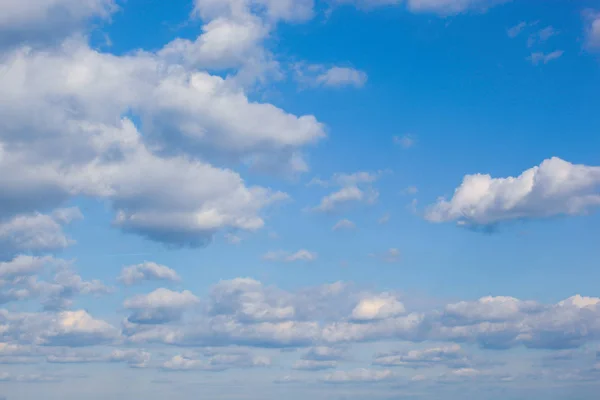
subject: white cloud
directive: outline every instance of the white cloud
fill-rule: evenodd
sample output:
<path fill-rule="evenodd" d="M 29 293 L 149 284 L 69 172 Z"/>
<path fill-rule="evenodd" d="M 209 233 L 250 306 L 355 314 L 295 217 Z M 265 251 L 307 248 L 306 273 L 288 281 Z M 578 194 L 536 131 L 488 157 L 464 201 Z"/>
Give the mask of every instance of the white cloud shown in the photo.
<path fill-rule="evenodd" d="M 532 53 L 527 59 L 534 65 L 546 64 L 561 57 L 565 52 L 561 50 L 557 50 L 549 53 L 537 52 Z"/>
<path fill-rule="evenodd" d="M 176 282 L 180 281 L 180 278 L 176 271 L 166 266 L 154 263 L 155 262 L 145 262 L 140 264 L 128 266 L 123 268 L 119 277 L 118 278 L 119 281 L 127 285 L 133 285 L 133 284 L 148 280 L 160 280 Z"/>
<path fill-rule="evenodd" d="M 493 178 L 489 175 L 478 174 L 465 176 L 461 185 L 456 189 L 451 201 L 441 199 L 427 210 L 426 219 L 432 222 L 458 221 L 464 224 L 475 225 L 488 225 L 510 220 L 520 219 L 543 218 L 561 215 L 578 215 L 587 213 L 600 205 L 600 167 L 573 164 L 555 157 L 544 161 L 540 165 L 527 170 L 517 177 Z"/>
<path fill-rule="evenodd" d="M 378 370 L 361 368 L 349 371 L 336 371 L 323 377 L 322 381 L 326 383 L 338 384 L 345 383 L 368 383 L 379 382 L 389 380 L 394 378 L 394 373 L 390 370 Z"/>
<path fill-rule="evenodd" d="M 407 0 L 408 6 L 409 9 L 414 12 L 429 12 L 444 15 L 452 15 L 462 13 L 473 10 L 476 11 L 484 11 L 490 7 L 510 1 L 511 0 Z"/>
<path fill-rule="evenodd" d="M 321 87 L 336 88 L 349 87 L 360 88 L 364 86 L 368 79 L 368 75 L 364 72 L 354 68 L 337 66 L 327 67 L 323 65 L 315 64 L 298 63 L 293 66 L 294 77 L 298 83 L 305 86 L 312 87 Z"/>
<path fill-rule="evenodd" d="M 471 362 L 468 357 L 464 354 L 460 345 L 454 344 L 447 346 L 428 348 L 421 350 L 412 350 L 405 352 L 400 352 L 380 353 L 375 356 L 373 364 L 381 366 L 402 366 L 414 368 L 431 368 L 437 366 L 443 365 L 455 368 L 462 366 L 469 365 Z"/>
<path fill-rule="evenodd" d="M 67 224 L 76 219 L 83 218 L 77 207 L 71 209 L 59 209 L 54 211 L 51 215 L 47 215 L 38 213 L 18 215 L 3 222 L 0 219 L 0 258 L 3 254 L 10 256 L 20 252 L 29 252 L 38 253 L 58 250 L 63 249 L 75 243 L 72 239 L 68 238 L 62 230 L 63 224 Z"/>
<path fill-rule="evenodd" d="M 167 370 L 176 371 L 197 370 L 222 371 L 234 368 L 268 367 L 272 364 L 270 358 L 263 356 L 253 356 L 249 353 L 235 353 L 231 354 L 225 353 L 220 354 L 216 354 L 206 360 L 190 358 L 180 355 L 176 355 L 164 363 L 162 367 Z"/>
<path fill-rule="evenodd" d="M 386 293 L 384 293 L 378 296 L 365 298 L 358 303 L 352 312 L 352 319 L 359 321 L 370 321 L 383 319 L 397 316 L 407 313 L 404 305 L 393 296 Z"/>
<path fill-rule="evenodd" d="M 37 0 L 33 1 L 3 0 L 0 4 L 0 47 L 25 42 L 36 45 L 54 43 L 72 33 L 83 29 L 85 23 L 93 17 L 102 18 L 107 18 L 117 9 L 114 0 Z"/>
<path fill-rule="evenodd" d="M 347 219 L 344 219 L 339 221 L 334 225 L 332 229 L 333 231 L 346 230 L 351 230 L 356 228 L 356 224 L 351 221 Z"/>
<path fill-rule="evenodd" d="M 406 135 L 402 136 L 394 136 L 393 139 L 394 144 L 398 145 L 406 149 L 413 147 L 416 143 L 416 138 L 412 135 Z"/>
<path fill-rule="evenodd" d="M 147 352 L 136 349 L 132 350 L 121 350 L 117 349 L 119 350 L 115 350 L 110 354 L 109 359 L 112 362 L 126 362 L 130 367 L 135 368 L 144 368 L 148 367 L 151 360 L 151 354 Z"/>
<path fill-rule="evenodd" d="M 418 192 L 418 188 L 415 186 L 409 186 L 403 190 L 403 194 L 410 195 L 416 195 Z"/>
<path fill-rule="evenodd" d="M 348 204 L 357 202 L 361 203 L 372 204 L 377 200 L 379 194 L 374 188 L 369 188 L 364 190 L 359 188 L 356 186 L 347 186 L 326 196 L 321 200 L 320 204 L 313 208 L 313 211 L 322 212 L 333 212 Z"/>
<path fill-rule="evenodd" d="M 270 251 L 264 254 L 262 258 L 267 261 L 288 262 L 296 262 L 298 261 L 311 262 L 316 260 L 318 256 L 317 253 L 313 252 L 303 249 L 302 249 L 292 253 L 281 251 Z"/>
<path fill-rule="evenodd" d="M 111 342 L 117 338 L 119 334 L 118 330 L 106 322 L 101 320 L 95 319 L 85 311 L 80 310 L 78 311 L 64 311 L 50 317 L 46 325 L 40 333 L 38 341 L 39 344 L 54 346 L 70 346 L 74 347 L 94 345 Z"/>
<path fill-rule="evenodd" d="M 342 67 L 333 67 L 316 77 L 316 82 L 321 85 L 329 87 L 338 87 L 351 86 L 360 88 L 364 86 L 368 79 L 366 73 L 352 68 Z"/>
<path fill-rule="evenodd" d="M 600 12 L 591 11 L 587 11 L 584 15 L 586 22 L 586 47 L 591 50 L 595 51 L 600 49 Z"/>
<path fill-rule="evenodd" d="M 189 291 L 185 290 L 181 292 L 172 291 L 164 288 L 160 288 L 148 294 L 135 296 L 124 301 L 123 306 L 135 312 L 127 319 L 131 322 L 145 324 L 160 324 L 179 319 L 184 311 L 195 306 L 199 303 L 199 299 Z"/>
<path fill-rule="evenodd" d="M 74 196 L 85 196 L 109 200 L 116 212 L 115 226 L 171 245 L 205 245 L 217 230 L 224 228 L 252 230 L 262 227 L 261 211 L 272 202 L 286 198 L 284 194 L 259 187 L 247 187 L 240 176 L 232 170 L 214 167 L 206 162 L 230 160 L 236 165 L 241 162 L 277 166 L 279 170 L 306 170 L 300 149 L 325 137 L 323 126 L 312 116 L 294 116 L 272 105 L 250 101 L 242 88 L 227 79 L 177 64 L 160 55 L 146 52 L 116 56 L 93 50 L 80 39 L 70 39 L 50 51 L 21 47 L 4 55 L 0 69 L 0 133 L 0 168 L 17 172 L 13 175 L 0 177 L 0 218 L 13 218 L 18 215 L 45 211 L 61 205 Z M 122 115 L 133 114 L 140 122 L 138 127 Z M 142 178 L 136 176 L 139 170 L 149 171 Z"/>
<path fill-rule="evenodd" d="M 8 262 L 0 263 L 0 279 L 6 279 L 6 281 L 0 281 L 0 303 L 4 303 L 39 298 L 45 309 L 50 310 L 64 309 L 70 306 L 74 297 L 81 295 L 92 295 L 109 294 L 111 290 L 98 280 L 86 281 L 72 271 L 69 262 L 51 257 L 35 257 L 20 255 Z M 54 275 L 51 280 L 39 279 L 51 271 Z M 3 286 L 9 287 L 5 290 Z"/>
<path fill-rule="evenodd" d="M 547 26 L 534 33 L 529 36 L 527 44 L 530 47 L 536 44 L 542 43 L 546 41 L 550 38 L 559 34 L 559 32 L 555 28 L 551 26 Z"/>
<path fill-rule="evenodd" d="M 297 370 L 316 371 L 337 368 L 337 361 L 317 360 L 298 360 L 293 364 L 292 369 Z"/>
<path fill-rule="evenodd" d="M 514 38 L 518 36 L 528 24 L 527 23 L 522 21 L 515 25 L 507 29 L 507 34 L 510 38 Z"/>
<path fill-rule="evenodd" d="M 210 311 L 212 314 L 225 315 L 234 315 L 238 320 L 255 322 L 268 321 L 280 321 L 289 320 L 294 317 L 296 312 L 295 308 L 286 297 L 276 290 L 264 287 L 261 283 L 255 280 L 246 278 L 238 278 L 230 281 L 223 281 L 214 286 L 210 293 L 211 300 Z"/>
<path fill-rule="evenodd" d="M 54 258 L 49 256 L 41 257 L 36 257 L 24 255 L 20 255 L 9 261 L 5 262 L 0 262 L 0 279 L 6 279 L 34 275 L 43 269 L 46 264 L 54 262 Z"/>
<path fill-rule="evenodd" d="M 390 221 L 391 217 L 391 216 L 388 212 L 378 219 L 378 224 L 382 225 L 386 224 Z"/>
<path fill-rule="evenodd" d="M 304 355 L 302 359 L 306 360 L 323 361 L 336 361 L 343 360 L 346 356 L 346 349 L 342 348 L 331 347 L 325 346 L 318 346 L 310 348 Z"/>

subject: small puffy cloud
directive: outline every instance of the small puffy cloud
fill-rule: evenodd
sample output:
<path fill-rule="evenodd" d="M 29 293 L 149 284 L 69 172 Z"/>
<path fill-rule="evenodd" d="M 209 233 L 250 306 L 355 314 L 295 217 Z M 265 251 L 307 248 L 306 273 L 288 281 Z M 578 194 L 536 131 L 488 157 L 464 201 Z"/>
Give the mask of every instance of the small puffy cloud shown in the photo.
<path fill-rule="evenodd" d="M 378 219 L 378 224 L 382 225 L 386 224 L 390 221 L 391 217 L 391 216 L 388 212 Z"/>
<path fill-rule="evenodd" d="M 119 277 L 118 280 L 126 285 L 132 285 L 144 281 L 161 280 L 175 282 L 181 281 L 179 275 L 172 269 L 166 266 L 154 263 L 155 262 L 145 262 L 140 264 L 128 266 L 123 268 Z"/>
<path fill-rule="evenodd" d="M 551 26 L 547 26 L 530 35 L 526 44 L 530 47 L 534 46 L 533 45 L 545 42 L 552 37 L 557 35 L 560 33 L 555 28 Z"/>
<path fill-rule="evenodd" d="M 293 364 L 292 369 L 297 370 L 316 371 L 337 368 L 337 362 L 328 360 L 298 360 Z"/>
<path fill-rule="evenodd" d="M 573 164 L 555 157 L 544 161 L 540 165 L 527 170 L 517 177 L 493 178 L 489 175 L 479 174 L 465 176 L 462 183 L 455 191 L 453 196 L 449 201 L 443 198 L 428 208 L 424 218 L 431 222 L 443 222 L 456 221 L 463 225 L 480 226 L 490 225 L 510 220 L 544 218 L 562 215 L 580 215 L 591 211 L 600 205 L 600 167 Z"/>
<path fill-rule="evenodd" d="M 394 136 L 393 139 L 394 144 L 400 146 L 405 149 L 411 148 L 411 147 L 415 146 L 416 142 L 416 138 L 412 135 L 406 135 L 402 136 Z"/>
<path fill-rule="evenodd" d="M 163 369 L 174 371 L 202 370 L 209 371 L 223 371 L 234 368 L 242 368 L 267 367 L 271 365 L 271 361 L 268 357 L 260 356 L 254 356 L 249 353 L 240 353 L 234 354 L 223 353 L 216 354 L 207 359 L 197 359 L 188 357 L 181 355 L 176 355 L 162 365 Z"/>
<path fill-rule="evenodd" d="M 452 345 L 433 348 L 429 348 L 422 350 L 411 350 L 407 352 L 400 352 L 380 353 L 375 356 L 373 363 L 375 365 L 390 367 L 391 366 L 401 366 L 413 368 L 430 368 L 441 365 L 449 366 L 454 368 L 470 364 L 470 360 L 466 356 L 459 345 Z"/>
<path fill-rule="evenodd" d="M 176 355 L 162 365 L 163 368 L 167 370 L 180 371 L 191 370 L 199 368 L 203 365 L 201 361 L 195 359 L 187 358 L 181 355 Z"/>
<path fill-rule="evenodd" d="M 406 188 L 405 188 L 402 193 L 408 195 L 416 195 L 418 192 L 418 188 L 415 186 L 410 186 Z"/>
<path fill-rule="evenodd" d="M 266 261 L 281 262 L 296 262 L 300 261 L 307 262 L 311 262 L 316 260 L 318 256 L 317 253 L 313 252 L 303 249 L 302 249 L 295 252 L 291 253 L 283 251 L 270 251 L 264 254 L 262 258 Z"/>
<path fill-rule="evenodd" d="M 353 68 L 341 67 L 333 67 L 316 77 L 316 83 L 323 86 L 330 87 L 338 87 L 350 86 L 359 88 L 365 85 L 367 81 L 367 75 L 365 72 L 357 70 Z"/>
<path fill-rule="evenodd" d="M 368 77 L 366 73 L 355 68 L 335 66 L 328 68 L 322 65 L 314 64 L 310 64 L 298 63 L 294 67 L 295 78 L 300 84 L 311 87 L 320 87 L 337 88 L 348 87 L 361 88 L 366 84 Z"/>
<path fill-rule="evenodd" d="M 95 319 L 85 311 L 80 310 L 78 311 L 63 311 L 49 317 L 44 326 L 39 335 L 38 343 L 43 345 L 54 346 L 64 346 L 71 347 L 90 346 L 108 343 L 115 340 L 119 335 L 119 331 L 107 322 L 101 320 Z"/>
<path fill-rule="evenodd" d="M 327 361 L 336 361 L 344 359 L 346 356 L 346 349 L 342 348 L 323 346 L 318 346 L 310 348 L 302 357 L 304 360 Z"/>
<path fill-rule="evenodd" d="M 384 293 L 378 296 L 365 298 L 360 301 L 352 311 L 352 319 L 358 321 L 370 321 L 388 318 L 400 315 L 406 312 L 404 305 L 393 296 L 386 293 Z"/>
<path fill-rule="evenodd" d="M 135 296 L 124 301 L 123 306 L 127 309 L 135 311 L 128 319 L 131 322 L 142 324 L 160 324 L 176 320 L 180 318 L 185 310 L 194 307 L 199 303 L 199 299 L 189 291 L 185 290 L 181 292 L 172 291 L 164 288 L 160 288 L 148 294 Z"/>
<path fill-rule="evenodd" d="M 561 50 L 557 50 L 549 53 L 539 52 L 534 52 L 527 58 L 533 65 L 546 64 L 561 57 L 565 52 Z"/>
<path fill-rule="evenodd" d="M 351 221 L 347 219 L 344 219 L 339 221 L 333 226 L 332 230 L 334 231 L 347 230 L 351 230 L 356 228 L 356 224 Z"/>
<path fill-rule="evenodd" d="M 111 362 L 123 362 L 127 363 L 130 367 L 135 368 L 147 368 L 151 360 L 151 354 L 147 352 L 138 349 L 126 350 L 121 350 L 119 349 L 114 351 L 109 355 L 108 360 Z"/>
<path fill-rule="evenodd" d="M 322 212 L 332 212 L 350 203 L 361 203 L 371 204 L 375 203 L 378 198 L 379 194 L 376 190 L 371 188 L 364 190 L 356 186 L 348 186 L 326 196 L 324 196 L 319 205 L 313 208 L 313 211 Z"/>
<path fill-rule="evenodd" d="M 341 188 L 323 197 L 319 205 L 315 206 L 311 210 L 317 212 L 335 212 L 354 203 L 374 204 L 377 200 L 379 196 L 378 191 L 371 186 L 376 182 L 385 171 L 379 171 L 375 173 L 364 171 L 360 171 L 352 174 L 340 173 L 336 173 L 328 180 L 323 180 L 319 178 L 314 178 L 308 185 L 316 185 L 324 187 L 337 186 Z"/>
<path fill-rule="evenodd" d="M 72 245 L 74 241 L 66 236 L 62 229 L 64 224 L 67 224 L 76 219 L 83 218 L 78 208 L 71 208 L 69 209 L 60 209 L 56 210 L 50 215 L 41 214 L 39 213 L 18 215 L 4 222 L 0 221 L 0 257 L 4 254 L 11 255 L 21 252 L 26 252 L 39 253 L 60 250 Z"/>
<path fill-rule="evenodd" d="M 74 297 L 81 295 L 97 295 L 111 293 L 111 289 L 98 280 L 86 281 L 73 271 L 69 262 L 51 257 L 35 257 L 19 255 L 9 262 L 0 263 L 0 279 L 4 279 L 10 282 L 10 286 L 0 283 L 0 303 L 40 298 L 45 310 L 55 310 L 68 308 L 71 304 Z M 52 278 L 47 277 L 49 272 L 54 273 Z"/>
<path fill-rule="evenodd" d="M 295 308 L 285 294 L 275 289 L 266 287 L 256 280 L 245 278 L 238 278 L 233 280 L 220 282 L 212 288 L 210 295 L 210 313 L 214 315 L 225 315 L 234 316 L 237 320 L 252 322 L 275 321 L 283 321 L 292 319 L 296 312 Z"/>
<path fill-rule="evenodd" d="M 390 370 L 378 370 L 361 368 L 349 371 L 336 371 L 323 377 L 322 381 L 326 383 L 337 384 L 368 383 L 374 383 L 393 379 L 395 374 Z"/>
<path fill-rule="evenodd" d="M 507 29 L 507 34 L 510 38 L 514 38 L 518 36 L 528 24 L 523 21 Z"/>
<path fill-rule="evenodd" d="M 540 306 L 537 302 L 523 301 L 512 297 L 498 296 L 497 297 L 487 296 L 473 302 L 464 301 L 447 305 L 444 310 L 444 317 L 450 321 L 455 320 L 467 320 L 472 322 L 489 321 L 506 321 L 522 317 L 524 313 L 530 313 L 540 310 Z"/>
<path fill-rule="evenodd" d="M 20 255 L 9 261 L 5 262 L 0 262 L 0 279 L 9 279 L 17 277 L 21 277 L 34 275 L 42 270 L 47 264 L 56 261 L 53 257 L 48 256 L 42 257 L 36 257 L 24 255 Z"/>

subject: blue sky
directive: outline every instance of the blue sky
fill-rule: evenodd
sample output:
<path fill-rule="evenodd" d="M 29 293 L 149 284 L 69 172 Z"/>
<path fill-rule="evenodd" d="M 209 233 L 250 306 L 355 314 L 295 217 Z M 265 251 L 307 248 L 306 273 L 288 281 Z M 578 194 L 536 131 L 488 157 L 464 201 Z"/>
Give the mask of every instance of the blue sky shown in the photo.
<path fill-rule="evenodd" d="M 36 3 L 8 0 L 0 9 L 0 399 L 198 398 L 235 399 L 305 398 L 358 400 L 363 398 L 462 399 L 466 394 L 479 399 L 593 399 L 600 389 L 600 305 L 597 239 L 600 235 L 600 119 L 598 96 L 600 84 L 600 10 L 596 1 L 388 0 L 177 0 L 168 2 L 133 0 L 40 0 Z"/>

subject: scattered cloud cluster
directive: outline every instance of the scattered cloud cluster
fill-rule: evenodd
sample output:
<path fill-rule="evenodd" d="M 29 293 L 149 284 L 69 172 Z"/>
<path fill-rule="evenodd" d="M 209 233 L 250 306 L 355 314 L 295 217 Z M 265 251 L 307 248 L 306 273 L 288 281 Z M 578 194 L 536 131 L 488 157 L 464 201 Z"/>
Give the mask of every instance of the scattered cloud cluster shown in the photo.
<path fill-rule="evenodd" d="M 48 256 L 38 257 L 19 255 L 9 261 L 0 262 L 0 304 L 4 304 L 21 301 L 38 299 L 47 310 L 58 310 L 70 307 L 74 298 L 80 295 L 102 295 L 111 293 L 112 289 L 97 280 L 85 281 L 72 269 L 72 262 Z"/>

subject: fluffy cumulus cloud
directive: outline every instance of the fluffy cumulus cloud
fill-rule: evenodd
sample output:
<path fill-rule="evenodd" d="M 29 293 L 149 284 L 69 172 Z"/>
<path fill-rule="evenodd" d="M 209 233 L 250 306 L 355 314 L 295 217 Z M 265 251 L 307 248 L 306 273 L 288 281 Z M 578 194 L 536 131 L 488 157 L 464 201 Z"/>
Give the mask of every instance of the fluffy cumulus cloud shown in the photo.
<path fill-rule="evenodd" d="M 181 279 L 176 271 L 166 266 L 151 262 L 145 262 L 143 263 L 124 267 L 121 272 L 120 276 L 118 278 L 119 281 L 126 285 L 131 285 L 145 281 L 159 280 L 177 282 Z"/>
<path fill-rule="evenodd" d="M 344 219 L 339 221 L 333 226 L 332 230 L 334 231 L 347 230 L 351 230 L 356 228 L 356 227 L 355 223 L 347 219 Z"/>
<path fill-rule="evenodd" d="M 71 262 L 48 256 L 38 257 L 20 255 L 9 261 L 0 263 L 0 304 L 36 299 L 40 300 L 45 310 L 54 310 L 65 309 L 71 306 L 74 298 L 80 295 L 101 295 L 109 293 L 113 290 L 97 280 L 87 281 L 81 278 L 74 270 Z"/>
<path fill-rule="evenodd" d="M 393 296 L 385 293 L 375 297 L 369 297 L 361 300 L 352 312 L 352 319 L 359 321 L 370 321 L 379 319 L 383 319 L 402 314 L 406 312 L 404 305 Z"/>
<path fill-rule="evenodd" d="M 427 210 L 426 217 L 430 222 L 443 222 L 456 221 L 462 224 L 474 226 L 490 225 L 510 220 L 544 218 L 562 215 L 578 215 L 590 212 L 600 205 L 600 167 L 573 164 L 558 158 L 544 160 L 540 165 L 527 170 L 517 177 L 495 178 L 485 174 L 467 175 L 450 200 L 441 199 Z"/>
<path fill-rule="evenodd" d="M 17 173 L 0 177 L 0 216 L 1 232 L 44 226 L 39 237 L 33 238 L 19 231 L 20 240 L 11 247 L 63 248 L 71 242 L 60 233 L 60 222 L 42 214 L 79 195 L 108 200 L 115 211 L 114 226 L 168 244 L 197 246 L 207 243 L 216 231 L 223 228 L 254 230 L 263 226 L 261 211 L 272 202 L 285 198 L 284 194 L 265 188 L 247 185 L 236 171 L 212 165 L 216 163 L 277 165 L 277 170 L 306 170 L 301 153 L 302 148 L 324 137 L 324 127 L 312 116 L 295 116 L 270 104 L 254 102 L 236 81 L 206 72 L 208 68 L 233 68 L 238 60 L 250 60 L 247 52 L 235 46 L 260 48 L 261 28 L 255 37 L 253 22 L 267 30 L 278 21 L 298 21 L 310 15 L 312 3 L 252 1 L 211 2 L 198 1 L 197 12 L 206 22 L 197 44 L 172 43 L 156 53 L 142 52 L 118 56 L 94 50 L 78 35 L 69 37 L 51 47 L 34 46 L 24 39 L 2 54 L 0 66 L 0 118 L 0 167 Z M 32 3 L 9 2 L 2 5 L 0 29 L 11 29 L 12 23 L 22 28 L 26 22 L 41 29 L 55 17 L 62 21 L 58 24 L 71 32 L 91 17 L 105 17 L 114 9 L 114 3 L 102 0 L 57 0 Z M 238 37 L 247 38 L 253 45 L 241 44 Z"/>
<path fill-rule="evenodd" d="M 337 190 L 323 197 L 318 205 L 310 209 L 315 212 L 322 212 L 327 213 L 336 212 L 347 208 L 351 205 L 356 203 L 373 204 L 378 200 L 379 192 L 373 187 L 373 183 L 377 181 L 381 176 L 383 172 L 372 173 L 364 171 L 360 171 L 352 174 L 334 174 L 330 180 L 322 180 L 316 177 L 308 184 L 312 186 L 316 185 L 324 187 L 339 186 Z"/>
<path fill-rule="evenodd" d="M 600 310 L 599 299 L 576 296 L 551 305 L 507 297 L 485 297 L 478 300 L 452 303 L 440 309 L 412 311 L 390 293 L 365 293 L 336 285 L 315 288 L 307 291 L 291 292 L 264 286 L 259 282 L 251 279 L 239 279 L 232 281 L 224 281 L 215 286 L 204 311 L 200 308 L 184 323 L 174 320 L 158 325 L 126 323 L 123 331 L 131 344 L 158 343 L 185 346 L 215 346 L 232 345 L 273 348 L 298 347 L 311 347 L 295 365 L 296 369 L 319 369 L 332 367 L 333 363 L 307 361 L 339 361 L 344 358 L 344 349 L 337 346 L 344 344 L 392 339 L 418 342 L 428 340 L 451 343 L 420 353 L 390 353 L 386 362 L 390 364 L 403 362 L 417 364 L 419 359 L 424 364 L 438 358 L 448 359 L 441 364 L 459 366 L 472 365 L 472 360 L 452 343 L 468 343 L 484 348 L 505 349 L 521 346 L 530 348 L 561 349 L 575 348 L 597 340 L 600 334 L 600 326 L 597 322 Z"/>
<path fill-rule="evenodd" d="M 36 343 L 49 346 L 67 346 L 72 347 L 97 345 L 111 342 L 117 339 L 119 335 L 119 331 L 114 327 L 105 321 L 94 318 L 85 311 L 81 310 L 75 311 L 65 311 L 55 314 L 49 314 L 42 317 L 41 320 L 35 322 L 34 325 L 38 325 L 40 329 L 36 338 Z M 37 317 L 33 315 L 28 317 L 33 318 Z"/>
<path fill-rule="evenodd" d="M 0 221 L 0 258 L 4 255 L 5 258 L 20 252 L 24 252 L 41 253 L 63 249 L 75 243 L 74 240 L 67 237 L 63 230 L 63 226 L 83 216 L 77 208 L 70 209 L 59 209 L 48 215 L 35 212 L 35 213 L 23 215 L 18 215 L 4 221 Z"/>
<path fill-rule="evenodd" d="M 146 324 L 160 324 L 176 320 L 180 318 L 185 310 L 195 306 L 199 303 L 199 299 L 189 291 L 176 292 L 164 288 L 160 288 L 146 295 L 138 295 L 125 300 L 123 304 L 125 308 L 133 311 L 133 314 L 129 316 L 128 320 L 133 323 Z"/>

